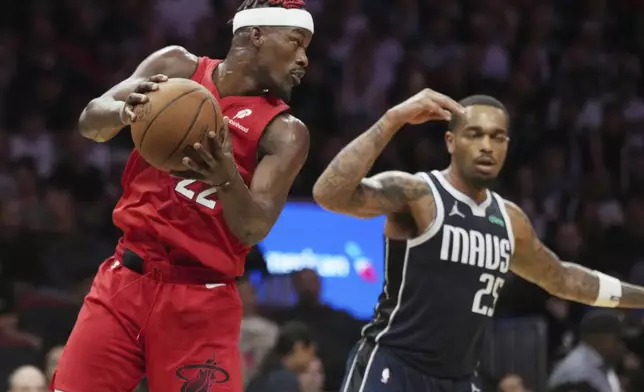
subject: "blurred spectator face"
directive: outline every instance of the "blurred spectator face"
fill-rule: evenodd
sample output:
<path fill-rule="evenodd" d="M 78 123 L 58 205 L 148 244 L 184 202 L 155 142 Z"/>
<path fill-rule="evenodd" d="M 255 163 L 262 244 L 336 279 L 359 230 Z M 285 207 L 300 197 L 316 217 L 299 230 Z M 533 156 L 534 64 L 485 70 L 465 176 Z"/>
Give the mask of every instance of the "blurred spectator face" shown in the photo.
<path fill-rule="evenodd" d="M 308 371 L 311 364 L 316 358 L 316 346 L 314 343 L 306 344 L 298 340 L 293 347 L 291 358 L 291 362 L 294 368 L 297 373 L 302 373 Z"/>
<path fill-rule="evenodd" d="M 53 375 L 56 369 L 64 348 L 63 346 L 58 346 L 53 348 L 47 353 L 45 366 L 46 376 L 48 380 L 52 380 Z"/>
<path fill-rule="evenodd" d="M 47 389 L 45 376 L 38 368 L 31 366 L 24 366 L 15 370 L 13 374 L 10 376 L 9 383 L 9 392 L 45 392 Z"/>
<path fill-rule="evenodd" d="M 556 237 L 555 241 L 558 252 L 563 259 L 569 259 L 574 256 L 578 255 L 582 245 L 582 238 L 577 225 L 571 222 L 561 223 L 557 228 Z"/>
<path fill-rule="evenodd" d="M 510 374 L 503 377 L 499 384 L 499 392 L 529 392 L 524 385 L 523 379 L 519 376 L 514 374 Z"/>
<path fill-rule="evenodd" d="M 299 377 L 302 386 L 303 392 L 316 392 L 321 391 L 324 384 L 325 377 L 324 375 L 323 366 L 321 362 L 318 358 L 314 358 L 310 363 L 305 372 L 301 373 Z"/>
<path fill-rule="evenodd" d="M 321 283 L 319 277 L 315 271 L 311 269 L 303 269 L 303 270 L 296 272 L 293 279 L 293 285 L 299 299 L 299 302 L 305 304 L 318 304 L 321 288 Z"/>
<path fill-rule="evenodd" d="M 251 315 L 255 313 L 256 299 L 254 287 L 247 280 L 243 280 L 238 282 L 237 286 L 240 298 L 241 298 L 243 309 L 244 315 Z"/>

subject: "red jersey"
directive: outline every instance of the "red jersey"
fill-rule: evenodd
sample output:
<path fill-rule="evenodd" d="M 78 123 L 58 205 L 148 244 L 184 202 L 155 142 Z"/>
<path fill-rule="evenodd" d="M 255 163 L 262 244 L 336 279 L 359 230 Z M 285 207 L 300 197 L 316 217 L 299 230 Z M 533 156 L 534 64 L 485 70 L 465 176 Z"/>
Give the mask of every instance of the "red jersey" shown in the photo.
<path fill-rule="evenodd" d="M 195 180 L 178 179 L 149 165 L 135 149 L 130 156 L 122 177 L 123 193 L 113 212 L 113 221 L 124 233 L 117 249 L 129 248 L 143 258 L 151 260 L 169 260 L 172 264 L 202 265 L 215 270 L 225 276 L 237 276 L 243 274 L 245 257 L 249 249 L 234 236 L 226 225 L 221 207 L 217 201 L 216 190 L 208 185 Z M 224 115 L 229 117 L 229 136 L 232 142 L 235 160 L 242 178 L 249 186 L 258 162 L 258 144 L 265 127 L 278 115 L 289 108 L 283 101 L 265 96 L 235 96 L 221 97 L 212 79 L 213 72 L 221 61 L 203 57 L 199 59 L 197 70 L 191 78 L 210 90 L 218 101 Z"/>

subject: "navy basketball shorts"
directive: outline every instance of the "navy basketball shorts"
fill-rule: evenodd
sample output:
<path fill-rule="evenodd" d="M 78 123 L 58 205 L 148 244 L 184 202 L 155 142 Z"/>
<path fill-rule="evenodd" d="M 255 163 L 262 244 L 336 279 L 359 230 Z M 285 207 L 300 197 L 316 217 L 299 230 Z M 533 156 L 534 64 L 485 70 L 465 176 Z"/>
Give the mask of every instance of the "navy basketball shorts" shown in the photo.
<path fill-rule="evenodd" d="M 403 363 L 385 348 L 363 339 L 354 348 L 347 362 L 346 372 L 340 392 L 482 392 L 474 376 L 470 379 L 455 380 L 435 378 L 422 373 Z"/>

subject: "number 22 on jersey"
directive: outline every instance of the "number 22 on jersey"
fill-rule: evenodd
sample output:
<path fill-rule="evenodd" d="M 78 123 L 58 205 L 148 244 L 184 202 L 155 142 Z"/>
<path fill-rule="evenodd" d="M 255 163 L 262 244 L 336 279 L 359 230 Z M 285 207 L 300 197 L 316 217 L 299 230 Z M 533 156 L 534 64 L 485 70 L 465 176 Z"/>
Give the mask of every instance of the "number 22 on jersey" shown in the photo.
<path fill-rule="evenodd" d="M 209 198 L 208 197 L 216 193 L 217 189 L 214 187 L 207 188 L 198 192 L 195 192 L 187 187 L 197 182 L 197 180 L 187 179 L 183 180 L 179 181 L 175 187 L 175 191 L 189 199 L 205 207 L 210 209 L 214 209 L 216 205 L 216 201 Z"/>
<path fill-rule="evenodd" d="M 473 302 L 472 308 L 472 312 L 480 314 L 485 316 L 492 317 L 494 313 L 496 303 L 498 299 L 500 289 L 503 287 L 504 279 L 500 278 L 488 273 L 483 273 L 478 280 L 483 283 L 484 287 L 476 292 Z M 491 306 L 482 305 L 483 298 L 491 296 L 492 296 L 492 300 L 493 302 Z"/>

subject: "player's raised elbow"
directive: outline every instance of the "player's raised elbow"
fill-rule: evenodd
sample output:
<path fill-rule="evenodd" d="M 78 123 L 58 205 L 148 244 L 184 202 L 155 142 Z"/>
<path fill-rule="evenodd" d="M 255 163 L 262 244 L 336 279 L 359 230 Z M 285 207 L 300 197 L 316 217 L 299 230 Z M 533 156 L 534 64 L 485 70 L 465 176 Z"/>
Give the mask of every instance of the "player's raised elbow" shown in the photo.
<path fill-rule="evenodd" d="M 98 133 L 100 133 L 100 129 L 96 129 L 96 124 L 92 120 L 93 114 L 97 109 L 99 105 L 96 101 L 101 98 L 96 98 L 89 102 L 80 115 L 78 123 L 78 127 L 80 134 L 84 137 L 89 139 L 94 140 Z"/>
<path fill-rule="evenodd" d="M 96 102 L 102 98 L 96 98 L 89 102 L 81 114 L 78 121 L 78 129 L 81 135 L 86 138 L 98 142 L 102 142 L 106 140 L 101 140 L 101 134 L 104 134 L 103 127 L 98 120 L 98 114 L 99 108 L 102 106 L 100 102 Z"/>
<path fill-rule="evenodd" d="M 341 212 L 341 204 L 340 200 L 336 194 L 330 186 L 324 182 L 322 178 L 321 178 L 316 181 L 313 188 L 312 195 L 315 202 L 323 208 L 332 211 L 337 212 Z"/>

